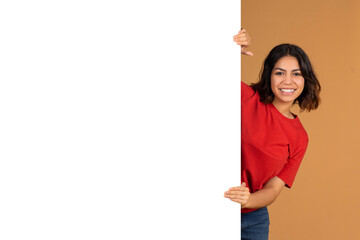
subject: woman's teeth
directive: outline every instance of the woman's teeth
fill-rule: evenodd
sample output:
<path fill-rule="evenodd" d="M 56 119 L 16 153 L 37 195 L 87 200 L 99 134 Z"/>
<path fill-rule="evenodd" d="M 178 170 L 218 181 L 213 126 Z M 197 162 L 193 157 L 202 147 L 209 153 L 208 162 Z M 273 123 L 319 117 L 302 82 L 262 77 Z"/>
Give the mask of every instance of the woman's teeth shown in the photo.
<path fill-rule="evenodd" d="M 280 89 L 280 91 L 288 93 L 293 92 L 296 90 L 294 89 Z"/>

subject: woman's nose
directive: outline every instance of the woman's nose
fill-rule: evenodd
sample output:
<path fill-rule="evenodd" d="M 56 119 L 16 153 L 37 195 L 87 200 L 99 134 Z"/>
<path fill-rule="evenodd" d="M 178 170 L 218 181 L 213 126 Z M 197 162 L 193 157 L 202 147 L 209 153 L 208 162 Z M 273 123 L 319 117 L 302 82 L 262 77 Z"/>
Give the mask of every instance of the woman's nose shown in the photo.
<path fill-rule="evenodd" d="M 286 75 L 284 81 L 284 83 L 290 84 L 292 81 L 292 76 L 290 75 Z"/>

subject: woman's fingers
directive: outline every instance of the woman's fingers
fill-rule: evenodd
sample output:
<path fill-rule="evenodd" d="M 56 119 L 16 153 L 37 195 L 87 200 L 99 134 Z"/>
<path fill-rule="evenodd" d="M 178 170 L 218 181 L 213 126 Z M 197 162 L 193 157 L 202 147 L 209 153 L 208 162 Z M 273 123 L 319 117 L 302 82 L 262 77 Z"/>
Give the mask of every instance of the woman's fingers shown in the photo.
<path fill-rule="evenodd" d="M 250 39 L 248 37 L 244 36 L 234 36 L 233 39 L 234 42 L 241 43 L 241 45 L 251 46 L 250 45 Z"/>
<path fill-rule="evenodd" d="M 246 31 L 246 29 L 242 28 L 241 29 L 238 33 L 240 34 L 241 33 L 245 33 Z"/>
<path fill-rule="evenodd" d="M 237 34 L 233 36 L 234 39 L 238 39 L 245 38 L 250 39 L 249 35 L 246 33 L 240 33 L 242 34 Z"/>
<path fill-rule="evenodd" d="M 246 200 L 242 200 L 234 199 L 232 200 L 231 198 L 231 201 L 236 202 L 242 205 L 244 205 L 248 202 Z"/>
<path fill-rule="evenodd" d="M 254 54 L 252 52 L 248 51 L 242 47 L 241 52 L 241 53 L 249 56 L 253 56 Z"/>
<path fill-rule="evenodd" d="M 242 186 L 231 187 L 228 191 L 224 192 L 224 196 L 225 198 L 229 198 L 231 201 L 239 203 L 242 205 L 242 208 L 246 205 L 249 199 L 250 195 L 250 193 L 249 188 L 247 188 L 245 183 L 244 182 L 240 185 Z"/>
<path fill-rule="evenodd" d="M 224 197 L 229 199 L 233 201 L 246 201 L 248 200 L 250 195 L 246 195 L 242 196 L 236 195 L 231 196 L 227 195 L 229 196 L 224 196 Z"/>
<path fill-rule="evenodd" d="M 234 190 L 236 191 L 241 190 L 248 190 L 246 191 L 250 190 L 246 187 L 246 183 L 244 181 L 241 186 L 238 186 L 229 188 L 229 191 Z"/>
<path fill-rule="evenodd" d="M 240 195 L 224 195 L 225 198 L 227 198 L 232 201 L 241 204 L 241 208 L 244 208 L 248 202 L 248 201 L 250 197 L 250 193 L 246 193 L 248 194 Z"/>
<path fill-rule="evenodd" d="M 241 191 L 228 191 L 223 194 L 226 196 L 245 196 L 250 195 L 250 192 L 245 190 Z"/>
<path fill-rule="evenodd" d="M 247 192 L 243 191 L 227 191 L 229 192 L 225 192 L 224 195 L 229 197 L 233 197 L 242 196 L 246 195 Z"/>
<path fill-rule="evenodd" d="M 249 38 L 249 35 L 246 33 L 240 33 L 242 34 L 237 34 L 232 37 L 237 39 L 240 38 L 245 38 L 243 37 L 248 38 Z"/>
<path fill-rule="evenodd" d="M 243 33 L 241 34 L 237 34 L 233 36 L 234 39 L 249 38 L 250 38 L 248 34 L 247 33 Z"/>
<path fill-rule="evenodd" d="M 245 203 L 248 201 L 250 194 L 246 195 L 230 195 L 224 196 L 227 198 L 233 201 L 239 202 L 242 201 Z"/>
<path fill-rule="evenodd" d="M 251 44 L 251 39 L 249 35 L 246 31 L 245 29 L 241 29 L 238 34 L 233 36 L 233 41 L 237 43 L 236 44 L 241 46 L 241 53 L 245 55 L 253 56 L 254 54 L 246 49 L 247 46 L 248 48 Z"/>
<path fill-rule="evenodd" d="M 248 198 L 241 199 L 239 198 L 229 198 L 231 201 L 239 203 L 242 205 L 244 205 L 248 202 Z"/>
<path fill-rule="evenodd" d="M 232 199 L 247 199 L 250 195 L 249 189 L 245 187 L 240 186 L 238 187 L 230 188 L 234 190 L 231 190 L 224 192 L 224 197 Z"/>
<path fill-rule="evenodd" d="M 237 43 L 237 44 L 242 46 L 243 47 L 249 47 L 250 46 L 248 41 L 247 40 L 239 41 L 235 41 L 235 40 L 233 41 Z"/>

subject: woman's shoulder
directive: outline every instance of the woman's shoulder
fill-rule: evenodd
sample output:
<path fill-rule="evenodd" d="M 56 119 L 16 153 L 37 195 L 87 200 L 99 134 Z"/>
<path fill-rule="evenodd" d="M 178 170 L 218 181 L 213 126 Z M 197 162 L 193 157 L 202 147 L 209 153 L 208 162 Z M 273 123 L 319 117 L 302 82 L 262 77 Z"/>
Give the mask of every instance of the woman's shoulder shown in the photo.
<path fill-rule="evenodd" d="M 254 89 L 247 84 L 242 81 L 241 82 L 241 96 L 242 100 L 248 99 L 248 98 L 252 97 L 256 93 Z"/>

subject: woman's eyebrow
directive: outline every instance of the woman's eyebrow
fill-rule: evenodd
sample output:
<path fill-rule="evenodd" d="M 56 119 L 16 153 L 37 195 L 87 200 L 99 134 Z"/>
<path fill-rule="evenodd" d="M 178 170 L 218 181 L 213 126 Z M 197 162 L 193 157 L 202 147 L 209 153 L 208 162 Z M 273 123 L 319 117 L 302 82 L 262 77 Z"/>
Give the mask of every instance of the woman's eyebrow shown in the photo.
<path fill-rule="evenodd" d="M 286 71 L 286 70 L 278 67 L 273 70 L 279 70 L 287 72 Z M 292 72 L 296 71 L 300 71 L 300 69 L 293 69 Z"/>

